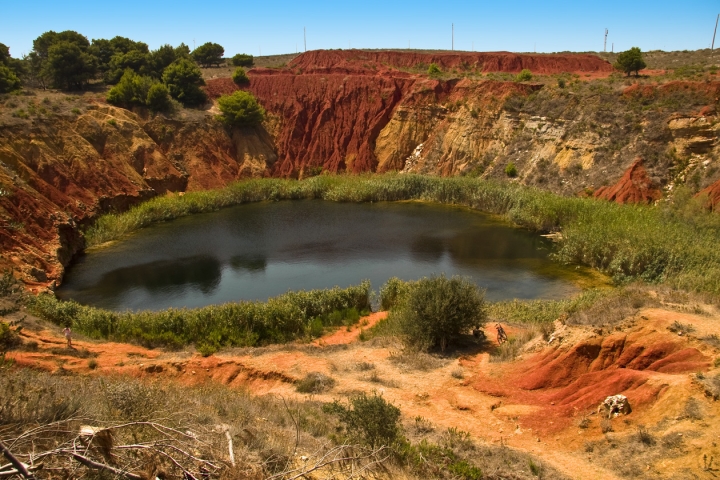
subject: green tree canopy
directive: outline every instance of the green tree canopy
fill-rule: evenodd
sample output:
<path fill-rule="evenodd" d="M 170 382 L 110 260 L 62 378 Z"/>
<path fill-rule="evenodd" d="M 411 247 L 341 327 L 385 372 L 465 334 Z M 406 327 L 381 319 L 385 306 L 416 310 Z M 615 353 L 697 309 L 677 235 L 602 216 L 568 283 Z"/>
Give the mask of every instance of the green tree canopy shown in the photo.
<path fill-rule="evenodd" d="M 9 65 L 9 63 L 11 56 L 10 57 L 9 47 L 1 43 L 0 44 L 0 65 L 10 66 Z"/>
<path fill-rule="evenodd" d="M 628 77 L 631 72 L 635 72 L 635 76 L 639 75 L 639 70 L 644 69 L 646 64 L 642 56 L 642 53 L 639 47 L 634 47 L 618 54 L 614 67 L 618 70 L 625 72 Z"/>
<path fill-rule="evenodd" d="M 60 42 L 68 42 L 77 46 L 82 52 L 86 52 L 91 44 L 86 37 L 74 31 L 69 30 L 58 33 L 53 31 L 45 32 L 33 41 L 33 50 L 42 58 L 48 58 L 50 47 Z"/>
<path fill-rule="evenodd" d="M 20 80 L 14 72 L 8 66 L 0 64 L 0 93 L 6 93 L 20 88 L 21 84 Z"/>
<path fill-rule="evenodd" d="M 232 78 L 234 83 L 240 86 L 249 84 L 250 80 L 245 71 L 242 67 L 238 67 L 233 73 Z"/>
<path fill-rule="evenodd" d="M 106 98 L 108 103 L 126 108 L 133 106 L 148 106 L 151 110 L 160 111 L 168 111 L 171 107 L 171 102 L 168 88 L 157 80 L 147 76 L 137 74 L 132 69 L 127 69 L 124 73 L 119 81 L 108 93 Z"/>
<path fill-rule="evenodd" d="M 109 40 L 105 39 L 93 39 L 89 51 L 97 59 L 98 69 L 103 74 L 109 70 L 111 61 L 114 55 L 119 55 L 126 54 L 131 51 L 137 51 L 147 55 L 148 51 L 148 45 L 142 42 L 137 42 L 125 37 L 117 36 Z M 123 75 L 121 70 L 119 76 Z"/>
<path fill-rule="evenodd" d="M 222 46 L 216 43 L 208 42 L 198 47 L 192 52 L 192 56 L 196 62 L 205 67 L 213 65 L 219 66 L 223 62 L 224 49 Z"/>
<path fill-rule="evenodd" d="M 194 106 L 203 103 L 206 99 L 206 95 L 200 88 L 204 83 L 202 73 L 196 64 L 191 60 L 187 58 L 180 58 L 167 67 L 163 74 L 163 81 L 167 87 L 172 97 L 184 104 L 190 106 Z"/>
<path fill-rule="evenodd" d="M 237 54 L 232 57 L 231 61 L 234 66 L 243 67 L 251 67 L 254 63 L 254 59 L 253 55 L 245 54 Z"/>
<path fill-rule="evenodd" d="M 443 352 L 452 337 L 484 323 L 485 313 L 484 293 L 473 283 L 461 277 L 448 278 L 444 276 L 424 278 L 412 284 L 403 296 L 398 309 L 392 312 L 393 317 L 398 321 L 409 345 L 420 350 L 427 350 L 438 345 Z"/>
<path fill-rule="evenodd" d="M 164 84 L 157 82 L 152 85 L 148 91 L 147 95 L 146 104 L 151 110 L 158 111 L 169 111 L 172 107 L 170 94 L 168 89 Z"/>
<path fill-rule="evenodd" d="M 161 78 L 164 71 L 167 67 L 180 58 L 189 58 L 189 49 L 184 43 L 175 48 L 170 45 L 166 44 L 155 50 L 149 53 L 147 65 L 147 74 L 148 74 L 156 78 Z"/>
<path fill-rule="evenodd" d="M 138 50 L 131 50 L 126 53 L 117 53 L 113 55 L 104 76 L 104 81 L 109 84 L 116 84 L 127 69 L 130 69 L 137 73 L 146 73 L 146 68 L 148 64 L 148 54 Z"/>
<path fill-rule="evenodd" d="M 52 80 L 54 85 L 59 88 L 76 89 L 83 88 L 94 75 L 96 70 L 95 66 L 94 57 L 84 51 L 75 43 L 66 40 L 62 40 L 50 46 L 48 50 L 47 62 L 44 67 Z"/>
<path fill-rule="evenodd" d="M 252 94 L 245 91 L 237 91 L 230 95 L 223 95 L 218 100 L 218 104 L 222 114 L 223 119 L 227 124 L 237 126 L 253 126 L 259 124 L 264 119 L 265 111 Z"/>

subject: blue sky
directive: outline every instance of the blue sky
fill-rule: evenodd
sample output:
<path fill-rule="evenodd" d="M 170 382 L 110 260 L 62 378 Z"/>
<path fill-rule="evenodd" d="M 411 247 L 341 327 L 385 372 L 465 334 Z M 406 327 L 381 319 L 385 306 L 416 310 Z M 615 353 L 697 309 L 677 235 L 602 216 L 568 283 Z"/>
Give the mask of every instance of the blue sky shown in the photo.
<path fill-rule="evenodd" d="M 119 35 L 146 42 L 152 49 L 166 43 L 176 46 L 183 41 L 191 47 L 210 41 L 223 44 L 227 56 L 242 52 L 257 55 L 288 53 L 303 50 L 303 27 L 307 27 L 307 48 L 406 48 L 451 49 L 451 24 L 455 24 L 455 50 L 538 52 L 602 50 L 604 29 L 609 28 L 608 51 L 613 43 L 617 52 L 637 45 L 643 50 L 673 50 L 709 48 L 720 4 L 717 0 L 655 1 L 610 0 L 594 2 L 574 1 L 447 1 L 443 2 L 378 0 L 331 2 L 264 0 L 254 2 L 210 0 L 199 1 L 131 0 L 105 2 L 96 0 L 27 0 L 21 1 L 0 0 L 0 42 L 10 46 L 12 56 L 18 57 L 32 49 L 32 40 L 47 30 L 75 30 L 90 38 L 109 38 Z"/>

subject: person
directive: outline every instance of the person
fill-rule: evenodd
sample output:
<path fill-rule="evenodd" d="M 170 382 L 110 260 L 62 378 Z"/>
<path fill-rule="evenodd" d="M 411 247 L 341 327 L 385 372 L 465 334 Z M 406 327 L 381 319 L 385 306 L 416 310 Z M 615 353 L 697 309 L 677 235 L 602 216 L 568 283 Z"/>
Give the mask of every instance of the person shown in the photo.
<path fill-rule="evenodd" d="M 498 344 L 501 344 L 508 340 L 508 339 L 507 335 L 502 326 L 498 323 L 496 326 L 497 334 L 497 338 Z"/>
<path fill-rule="evenodd" d="M 70 328 L 69 327 L 65 327 L 63 331 L 63 333 L 67 341 L 67 346 L 70 348 L 72 348 L 71 336 L 72 333 Z"/>

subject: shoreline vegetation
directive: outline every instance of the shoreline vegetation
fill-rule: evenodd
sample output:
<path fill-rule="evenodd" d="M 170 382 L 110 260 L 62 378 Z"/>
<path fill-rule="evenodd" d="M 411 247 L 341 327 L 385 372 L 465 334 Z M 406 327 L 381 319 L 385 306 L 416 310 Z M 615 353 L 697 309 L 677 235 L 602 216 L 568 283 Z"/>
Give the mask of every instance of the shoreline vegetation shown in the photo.
<path fill-rule="evenodd" d="M 250 202 L 302 199 L 320 199 L 339 202 L 368 202 L 416 200 L 462 206 L 499 216 L 518 226 L 540 233 L 559 233 L 553 258 L 560 263 L 588 266 L 608 275 L 619 285 L 640 282 L 710 295 L 720 294 L 720 251 L 717 247 L 720 229 L 720 216 L 704 210 L 703 199 L 694 199 L 680 191 L 675 193 L 674 201 L 654 206 L 623 205 L 586 198 L 564 197 L 517 184 L 502 184 L 469 177 L 440 178 L 415 175 L 386 174 L 356 176 L 322 175 L 303 180 L 260 179 L 238 182 L 222 189 L 156 197 L 123 213 L 102 216 L 85 232 L 88 248 L 115 240 L 154 223 Z M 175 348 L 194 343 L 203 354 L 228 346 L 253 346 L 318 336 L 324 327 L 344 324 L 370 308 L 370 283 L 365 282 L 352 288 L 289 292 L 264 302 L 243 302 L 192 309 L 172 309 L 156 312 L 118 313 L 58 300 L 53 295 L 42 295 L 29 300 L 30 306 L 37 314 L 60 325 L 71 323 L 76 330 L 91 337 Z M 506 319 L 517 318 L 524 323 L 546 323 L 579 308 L 586 308 L 607 295 L 589 290 L 574 300 L 518 302 L 500 302 L 489 310 L 501 312 Z M 531 311 L 543 318 L 526 318 Z"/>

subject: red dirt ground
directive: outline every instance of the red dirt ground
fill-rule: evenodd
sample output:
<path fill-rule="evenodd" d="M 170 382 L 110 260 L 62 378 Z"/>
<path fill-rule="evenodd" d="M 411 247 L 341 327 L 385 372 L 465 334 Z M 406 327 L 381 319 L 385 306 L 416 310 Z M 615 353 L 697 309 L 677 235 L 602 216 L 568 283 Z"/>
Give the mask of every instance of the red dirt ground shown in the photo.
<path fill-rule="evenodd" d="M 526 346 L 526 353 L 513 363 L 491 363 L 489 353 L 494 344 L 456 359 L 448 358 L 429 370 L 413 370 L 391 360 L 399 346 L 356 341 L 361 330 L 384 318 L 384 311 L 361 319 L 363 327 L 341 328 L 308 345 L 293 345 L 225 352 L 205 358 L 191 352 L 165 352 L 128 345 L 75 340 L 75 348 L 95 355 L 96 368 L 92 369 L 88 358 L 61 354 L 65 349 L 60 330 L 34 332 L 23 330 L 26 339 L 38 342 L 38 351 L 13 351 L 8 354 L 21 366 L 86 375 L 127 375 L 150 379 L 164 379 L 190 385 L 216 381 L 235 388 L 250 388 L 255 395 L 274 394 L 302 398 L 294 389 L 294 382 L 309 372 L 321 372 L 333 376 L 339 384 L 331 393 L 316 395 L 315 400 L 330 401 L 345 392 L 378 390 L 401 409 L 406 418 L 424 417 L 440 427 L 463 429 L 480 441 L 497 442 L 538 455 L 572 478 L 619 478 L 584 454 L 584 442 L 603 438 L 595 408 L 606 396 L 621 393 L 628 397 L 634 410 L 625 421 L 613 421 L 616 435 L 631 434 L 636 425 L 661 425 L 666 418 L 680 419 L 688 397 L 703 398 L 701 389 L 687 373 L 708 371 L 711 362 L 720 352 L 697 339 L 717 331 L 718 315 L 689 315 L 662 309 L 646 309 L 613 330 L 605 332 L 586 327 L 569 327 L 557 322 L 551 345 L 539 338 Z M 689 420 L 675 420 L 663 428 L 698 430 L 686 441 L 703 446 L 708 442 L 707 428 L 691 424 Z M 662 469 L 666 479 L 673 468 L 697 468 L 693 446 L 686 457 L 676 458 Z M 695 336 L 677 336 L 666 329 L 674 320 L 695 327 Z M 704 400 L 705 422 L 716 426 L 720 406 Z M 358 362 L 373 363 L 375 380 L 355 368 Z M 506 330 L 511 338 L 521 332 L 524 327 L 508 325 Z M 588 419 L 591 426 L 582 431 L 575 426 L 582 417 Z M 491 339 L 494 331 L 491 325 L 486 332 Z"/>
<path fill-rule="evenodd" d="M 393 51 L 333 50 L 315 50 L 298 56 L 289 63 L 288 68 L 298 68 L 305 72 L 326 71 L 336 68 L 351 70 L 386 70 L 392 68 L 413 68 L 419 65 L 427 66 L 434 62 L 442 69 L 453 69 L 483 72 L 498 72 L 517 73 L 526 68 L 537 74 L 580 73 L 612 72 L 613 68 L 608 62 L 596 56 L 587 54 L 520 54 L 505 52 L 422 53 Z"/>

